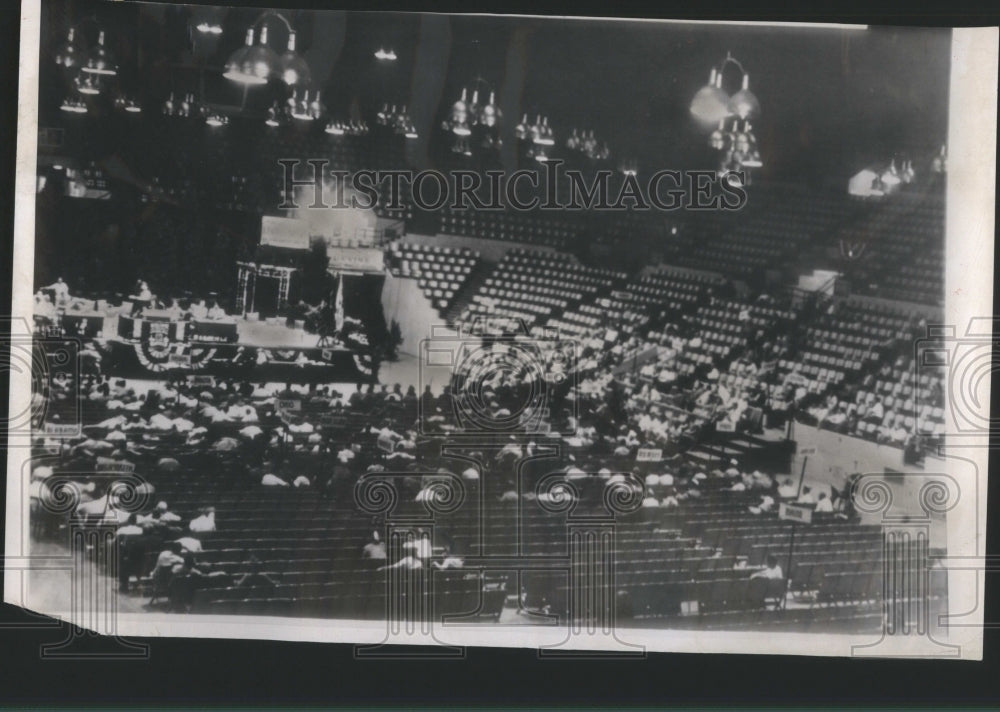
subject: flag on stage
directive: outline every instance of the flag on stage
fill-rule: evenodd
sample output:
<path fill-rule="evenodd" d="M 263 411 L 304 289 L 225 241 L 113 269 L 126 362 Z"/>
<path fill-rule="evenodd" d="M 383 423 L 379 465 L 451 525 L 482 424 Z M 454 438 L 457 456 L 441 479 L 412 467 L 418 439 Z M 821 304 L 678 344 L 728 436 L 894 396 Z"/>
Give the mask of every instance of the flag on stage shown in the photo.
<path fill-rule="evenodd" d="M 341 274 L 338 279 L 337 295 L 335 301 L 335 328 L 338 333 L 342 331 L 344 323 L 343 290 L 343 275 Z"/>

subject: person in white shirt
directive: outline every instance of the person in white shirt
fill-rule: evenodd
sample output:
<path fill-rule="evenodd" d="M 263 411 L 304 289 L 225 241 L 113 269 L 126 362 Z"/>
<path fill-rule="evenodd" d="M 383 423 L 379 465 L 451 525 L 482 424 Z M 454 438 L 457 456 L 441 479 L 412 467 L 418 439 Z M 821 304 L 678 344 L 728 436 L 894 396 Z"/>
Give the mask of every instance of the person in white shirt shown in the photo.
<path fill-rule="evenodd" d="M 163 550 L 158 557 L 151 575 L 154 588 L 150 604 L 165 593 L 175 567 L 184 563 L 184 559 L 180 554 L 182 547 L 176 542 L 170 542 L 167 549 Z"/>
<path fill-rule="evenodd" d="M 192 421 L 181 416 L 173 419 L 173 426 L 176 431 L 180 433 L 186 433 L 192 431 L 195 426 Z"/>
<path fill-rule="evenodd" d="M 903 446 L 909 435 L 901 417 L 897 417 L 897 419 L 891 430 L 890 429 L 889 439 L 891 443 L 898 446 Z"/>
<path fill-rule="evenodd" d="M 778 492 L 779 496 L 784 499 L 789 499 L 794 497 L 798 494 L 798 489 L 789 476 L 779 485 Z"/>
<path fill-rule="evenodd" d="M 149 428 L 160 431 L 168 431 L 174 429 L 174 422 L 168 415 L 161 411 L 151 416 L 149 420 Z"/>
<path fill-rule="evenodd" d="M 140 515 L 136 520 L 138 524 L 172 523 L 181 521 L 181 517 L 170 511 L 165 501 L 160 501 L 153 512 L 147 515 Z"/>
<path fill-rule="evenodd" d="M 418 559 L 410 555 L 409 555 L 402 558 L 394 564 L 381 566 L 377 570 L 384 570 L 400 568 L 413 569 L 423 568 L 423 563 Z"/>
<path fill-rule="evenodd" d="M 449 554 L 451 553 L 447 553 L 441 561 L 432 561 L 431 566 L 436 569 L 445 569 L 464 568 L 464 560 L 460 557 Z"/>
<path fill-rule="evenodd" d="M 215 507 L 209 507 L 204 509 L 201 515 L 191 520 L 189 524 L 189 530 L 194 533 L 206 533 L 216 531 L 215 512 Z"/>
<path fill-rule="evenodd" d="M 779 580 L 784 578 L 782 569 L 774 555 L 767 555 L 766 564 L 765 568 L 752 574 L 750 578 L 753 579 L 761 578 L 771 580 Z"/>
<path fill-rule="evenodd" d="M 189 312 L 194 320 L 205 320 L 208 314 L 208 310 L 203 300 L 199 300 L 190 306 Z"/>
<path fill-rule="evenodd" d="M 184 311 L 181 307 L 177 299 L 178 298 L 171 298 L 171 303 L 165 310 L 170 318 L 174 320 L 179 320 L 183 315 Z"/>
<path fill-rule="evenodd" d="M 798 497 L 797 503 L 802 504 L 815 504 L 817 500 L 816 501 L 816 496 L 813 491 L 810 487 L 807 486 L 802 488 L 802 494 Z"/>
<path fill-rule="evenodd" d="M 514 489 L 506 489 L 501 495 L 499 499 L 500 502 L 515 502 L 519 500 L 518 492 Z M 526 492 L 525 494 L 526 498 L 528 494 L 535 494 Z"/>
<path fill-rule="evenodd" d="M 297 488 L 302 487 L 309 487 L 311 484 L 309 478 L 304 475 L 300 474 L 293 481 L 293 486 Z"/>
<path fill-rule="evenodd" d="M 770 495 L 763 495 L 761 501 L 758 505 L 749 507 L 749 511 L 754 514 L 759 514 L 770 511 L 774 507 L 775 501 Z"/>
<path fill-rule="evenodd" d="M 128 420 L 124 415 L 118 415 L 107 419 L 99 423 L 98 422 L 98 427 L 106 429 L 109 431 L 113 431 L 120 428 L 124 427 Z"/>
<path fill-rule="evenodd" d="M 373 531 L 371 540 L 362 548 L 362 558 L 366 560 L 383 561 L 387 558 L 386 548 L 377 531 Z"/>
<path fill-rule="evenodd" d="M 35 294 L 34 301 L 34 313 L 36 316 L 47 317 L 54 317 L 56 313 L 56 310 L 48 294 L 39 292 Z"/>
<path fill-rule="evenodd" d="M 422 560 L 431 558 L 433 551 L 433 547 L 429 538 L 425 536 L 417 536 L 416 538 L 403 543 L 401 547 L 405 550 L 410 550 L 413 555 Z"/>
<path fill-rule="evenodd" d="M 65 304 L 69 299 L 69 290 L 68 286 L 60 276 L 56 282 L 46 288 L 50 289 L 54 292 L 56 306 L 57 305 Z"/>
<path fill-rule="evenodd" d="M 176 540 L 176 543 L 180 545 L 183 551 L 194 553 L 201 553 L 203 549 L 200 541 L 193 537 L 182 537 Z"/>
<path fill-rule="evenodd" d="M 832 513 L 833 511 L 832 500 L 826 496 L 826 493 L 819 493 L 815 509 L 814 511 L 818 513 Z"/>
<path fill-rule="evenodd" d="M 262 477 L 261 484 L 264 486 L 277 486 L 286 487 L 290 485 L 284 480 L 271 473 L 267 473 Z"/>

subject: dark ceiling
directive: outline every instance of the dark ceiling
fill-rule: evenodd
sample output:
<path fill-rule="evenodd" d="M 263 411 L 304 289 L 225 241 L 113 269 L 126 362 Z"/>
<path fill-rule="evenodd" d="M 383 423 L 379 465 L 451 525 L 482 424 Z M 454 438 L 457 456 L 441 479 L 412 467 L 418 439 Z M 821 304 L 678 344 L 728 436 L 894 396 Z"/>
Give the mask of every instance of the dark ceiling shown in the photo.
<path fill-rule="evenodd" d="M 842 185 L 847 175 L 870 162 L 903 150 L 915 154 L 934 150 L 944 142 L 947 133 L 950 30 L 876 27 L 862 31 L 638 22 L 315 11 L 282 11 L 298 31 L 298 47 L 310 63 L 315 83 L 332 115 L 347 117 L 352 110 L 370 118 L 382 102 L 408 104 L 423 141 L 433 136 L 449 105 L 476 76 L 496 88 L 508 138 L 522 113 L 548 115 L 558 137 L 565 139 L 571 127 L 594 128 L 619 158 L 635 158 L 646 168 L 686 168 L 697 162 L 706 138 L 687 112 L 692 95 L 706 82 L 710 68 L 731 52 L 745 67 L 763 110 L 755 125 L 768 177 Z M 122 88 L 137 95 L 154 112 L 170 91 L 201 91 L 206 101 L 261 114 L 274 98 L 275 87 L 251 88 L 244 99 L 241 90 L 219 76 L 227 55 L 243 43 L 246 27 L 258 17 L 260 9 L 230 8 L 221 19 L 225 31 L 216 41 L 192 40 L 190 7 L 169 5 L 49 0 L 43 3 L 41 120 L 44 127 L 64 120 L 57 108 L 65 91 L 48 59 L 72 22 L 93 41 L 99 24 L 120 61 Z M 286 34 L 280 23 L 268 21 L 271 47 L 283 48 Z M 394 63 L 378 63 L 372 53 L 382 45 L 394 48 L 400 58 Z M 737 78 L 727 74 L 730 92 Z"/>

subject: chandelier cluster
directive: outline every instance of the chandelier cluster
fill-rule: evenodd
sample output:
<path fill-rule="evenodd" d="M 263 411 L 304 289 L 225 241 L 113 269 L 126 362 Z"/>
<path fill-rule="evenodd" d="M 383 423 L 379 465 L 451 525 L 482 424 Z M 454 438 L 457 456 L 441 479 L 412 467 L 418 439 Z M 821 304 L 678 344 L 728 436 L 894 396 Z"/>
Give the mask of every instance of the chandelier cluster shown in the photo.
<path fill-rule="evenodd" d="M 223 77 L 245 87 L 265 85 L 273 81 L 287 90 L 287 99 L 276 99 L 263 120 L 271 128 L 294 122 L 316 122 L 326 119 L 325 133 L 335 136 L 366 136 L 370 130 L 364 120 L 336 121 L 328 118 L 319 90 L 312 88 L 311 68 L 296 48 L 296 31 L 287 18 L 277 11 L 266 10 L 246 30 L 244 44 L 231 53 L 224 65 Z M 709 132 L 708 145 L 719 154 L 719 174 L 762 167 L 763 163 L 751 122 L 760 115 L 760 102 L 750 89 L 749 75 L 740 62 L 729 55 L 710 71 L 708 83 L 696 92 L 690 104 L 691 115 Z M 124 94 L 117 88 L 118 64 L 106 45 L 105 31 L 98 26 L 96 43 L 88 49 L 81 42 L 82 34 L 73 26 L 54 53 L 54 61 L 67 75 L 68 94 L 59 108 L 68 113 L 87 114 L 94 98 L 108 96 L 113 107 L 129 115 L 143 112 L 138 99 Z M 471 157 L 473 142 L 486 151 L 501 148 L 500 128 L 503 117 L 491 85 L 478 76 L 462 89 L 460 98 L 452 105 L 440 127 L 452 137 L 452 151 Z M 528 157 L 546 162 L 557 141 L 548 117 L 539 113 L 531 123 L 526 113 L 513 131 Z M 214 127 L 227 125 L 230 119 L 188 93 L 176 99 L 172 92 L 162 106 L 164 116 L 195 117 Z M 597 140 L 594 131 L 574 128 L 564 143 L 566 150 L 593 161 L 608 161 L 612 156 L 606 142 Z M 376 115 L 376 124 L 408 139 L 417 139 L 418 133 L 406 106 L 386 103 Z M 220 18 L 213 14 L 192 15 L 193 29 L 201 34 L 219 36 L 223 31 Z M 287 44 L 281 55 L 268 45 L 268 20 L 281 21 L 287 31 Z M 380 62 L 395 62 L 398 58 L 392 47 L 380 46 L 373 56 Z M 739 86 L 729 95 L 725 86 L 727 71 L 734 66 L 739 72 Z M 939 170 L 944 170 L 944 157 L 938 159 Z"/>
<path fill-rule="evenodd" d="M 378 125 L 392 129 L 396 134 L 405 136 L 408 139 L 416 139 L 418 135 L 414 124 L 408 113 L 405 105 L 398 111 L 396 105 L 383 104 L 382 108 L 378 113 L 376 118 Z"/>
<path fill-rule="evenodd" d="M 172 91 L 162 106 L 162 113 L 166 116 L 185 118 L 206 118 L 210 112 L 209 108 L 203 103 L 195 99 L 194 93 L 185 93 L 179 100 L 175 99 L 175 95 Z"/>
<path fill-rule="evenodd" d="M 515 128 L 515 135 L 518 140 L 528 144 L 527 155 L 542 163 L 548 160 L 548 150 L 555 145 L 555 137 L 547 116 L 537 115 L 534 124 L 528 124 L 528 115 L 524 114 L 521 122 Z"/>
<path fill-rule="evenodd" d="M 307 62 L 296 50 L 296 33 L 290 22 L 280 12 L 266 11 L 247 29 L 244 45 L 233 52 L 225 63 L 223 76 L 237 83 L 248 85 L 262 85 L 273 79 L 279 80 L 289 87 L 308 87 L 311 81 L 311 73 Z M 288 33 L 287 49 L 280 55 L 268 46 L 267 25 L 262 23 L 269 18 L 280 19 L 284 24 Z M 261 25 L 257 42 L 255 44 L 255 27 Z"/>
<path fill-rule="evenodd" d="M 474 82 L 484 84 L 488 93 L 488 101 L 480 103 L 480 93 L 478 87 L 471 90 L 471 96 L 468 88 L 463 88 L 460 99 L 453 104 L 446 119 L 442 123 L 442 129 L 454 135 L 452 151 L 468 156 L 472 154 L 469 140 L 475 127 L 482 136 L 481 145 L 483 149 L 498 149 L 502 144 L 499 134 L 499 130 L 502 114 L 495 101 L 495 93 L 484 80 L 477 78 Z"/>
<path fill-rule="evenodd" d="M 214 110 L 206 103 L 196 98 L 194 93 L 189 92 L 182 95 L 179 100 L 175 98 L 175 93 L 171 93 L 162 105 L 162 115 L 186 119 L 190 118 L 203 120 L 206 126 L 217 128 L 227 126 L 230 122 L 229 117 Z M 131 111 L 126 104 L 124 111 Z"/>
<path fill-rule="evenodd" d="M 103 29 L 99 31 L 97 43 L 88 51 L 83 51 L 75 28 L 70 28 L 67 35 L 67 39 L 56 49 L 55 60 L 58 65 L 67 69 L 72 69 L 95 77 L 116 76 L 118 72 L 118 66 L 109 50 L 105 47 L 105 33 Z"/>
<path fill-rule="evenodd" d="M 623 161 L 619 167 L 619 171 L 623 176 L 633 177 L 638 174 L 638 162 L 634 159 Z"/>
<path fill-rule="evenodd" d="M 719 173 L 723 175 L 729 172 L 761 167 L 763 164 L 750 121 L 760 115 L 760 103 L 749 87 L 749 75 L 739 61 L 728 55 L 719 66 L 711 69 L 708 83 L 696 92 L 690 106 L 691 115 L 704 126 L 716 126 L 709 136 L 708 145 L 720 154 Z M 735 66 L 740 73 L 740 88 L 730 96 L 723 87 L 725 68 Z"/>
<path fill-rule="evenodd" d="M 749 120 L 734 117 L 720 120 L 719 126 L 709 136 L 709 146 L 720 153 L 721 159 L 718 175 L 722 176 L 732 171 L 739 171 L 750 168 L 759 168 L 763 166 L 755 135 Z"/>
<path fill-rule="evenodd" d="M 932 173 L 939 174 L 945 174 L 947 171 L 947 149 L 946 145 L 942 145 L 940 151 L 932 160 L 930 169 Z"/>
<path fill-rule="evenodd" d="M 711 69 L 708 83 L 695 94 L 689 109 L 695 118 L 708 125 L 713 125 L 723 118 L 734 116 L 744 119 L 756 118 L 760 112 L 760 105 L 758 99 L 749 89 L 749 75 L 738 60 L 728 54 L 719 66 Z M 724 71 L 729 64 L 735 66 L 741 74 L 741 88 L 731 96 L 723 89 Z"/>
<path fill-rule="evenodd" d="M 337 121 L 328 123 L 324 129 L 325 133 L 334 136 L 367 136 L 370 130 L 368 124 L 362 120 L 358 121 L 351 120 L 347 122 Z"/>
<path fill-rule="evenodd" d="M 122 94 L 117 85 L 118 65 L 111 52 L 106 46 L 106 35 L 103 29 L 98 28 L 97 42 L 86 51 L 81 41 L 81 35 L 75 26 L 68 30 L 65 41 L 58 46 L 54 54 L 54 62 L 65 74 L 69 82 L 70 90 L 59 108 L 66 113 L 85 114 L 89 112 L 88 99 L 94 99 L 101 96 L 111 96 L 113 107 L 129 113 L 141 113 L 141 107 L 136 99 Z"/>
<path fill-rule="evenodd" d="M 896 157 L 892 158 L 888 167 L 881 172 L 878 178 L 878 182 L 881 188 L 886 192 L 890 192 L 895 189 L 901 184 L 911 184 L 917 175 L 912 165 L 912 160 L 904 156 L 900 156 L 898 166 Z"/>
<path fill-rule="evenodd" d="M 587 130 L 579 131 L 575 127 L 570 136 L 566 141 L 565 145 L 568 150 L 578 153 L 591 160 L 600 161 L 608 160 L 611 154 L 606 142 L 602 142 L 598 143 L 593 130 L 585 131 Z"/>

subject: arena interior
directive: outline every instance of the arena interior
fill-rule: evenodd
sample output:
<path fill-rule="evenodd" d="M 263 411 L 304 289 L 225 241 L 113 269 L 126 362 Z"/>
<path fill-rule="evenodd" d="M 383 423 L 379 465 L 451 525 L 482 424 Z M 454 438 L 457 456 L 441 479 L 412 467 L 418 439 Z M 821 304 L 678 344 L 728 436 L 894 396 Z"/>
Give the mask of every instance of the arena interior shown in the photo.
<path fill-rule="evenodd" d="M 620 626 L 811 631 L 878 630 L 888 615 L 885 572 L 898 551 L 886 545 L 877 509 L 859 507 L 858 483 L 875 477 L 919 518 L 926 516 L 900 472 L 932 468 L 944 425 L 943 371 L 923 360 L 929 325 L 942 319 L 949 32 L 911 29 L 813 29 L 219 8 L 75 1 L 42 3 L 34 328 L 44 351 L 68 343 L 76 357 L 36 378 L 31 527 L 36 546 L 67 546 L 70 530 L 112 533 L 87 544 L 95 566 L 116 579 L 122 610 L 383 619 L 397 594 L 414 610 L 467 623 L 538 624 L 611 615 Z M 746 193 L 741 209 L 496 209 L 423 205 L 409 193 L 352 209 L 310 208 L 314 187 L 289 183 L 284 162 L 296 159 L 299 182 L 318 158 L 336 170 L 528 171 L 543 175 L 553 160 L 590 178 L 610 170 L 609 195 L 660 170 L 705 171 Z M 931 517 L 921 546 L 946 551 L 943 520 Z M 593 584 L 596 592 L 582 602 L 573 592 Z"/>

